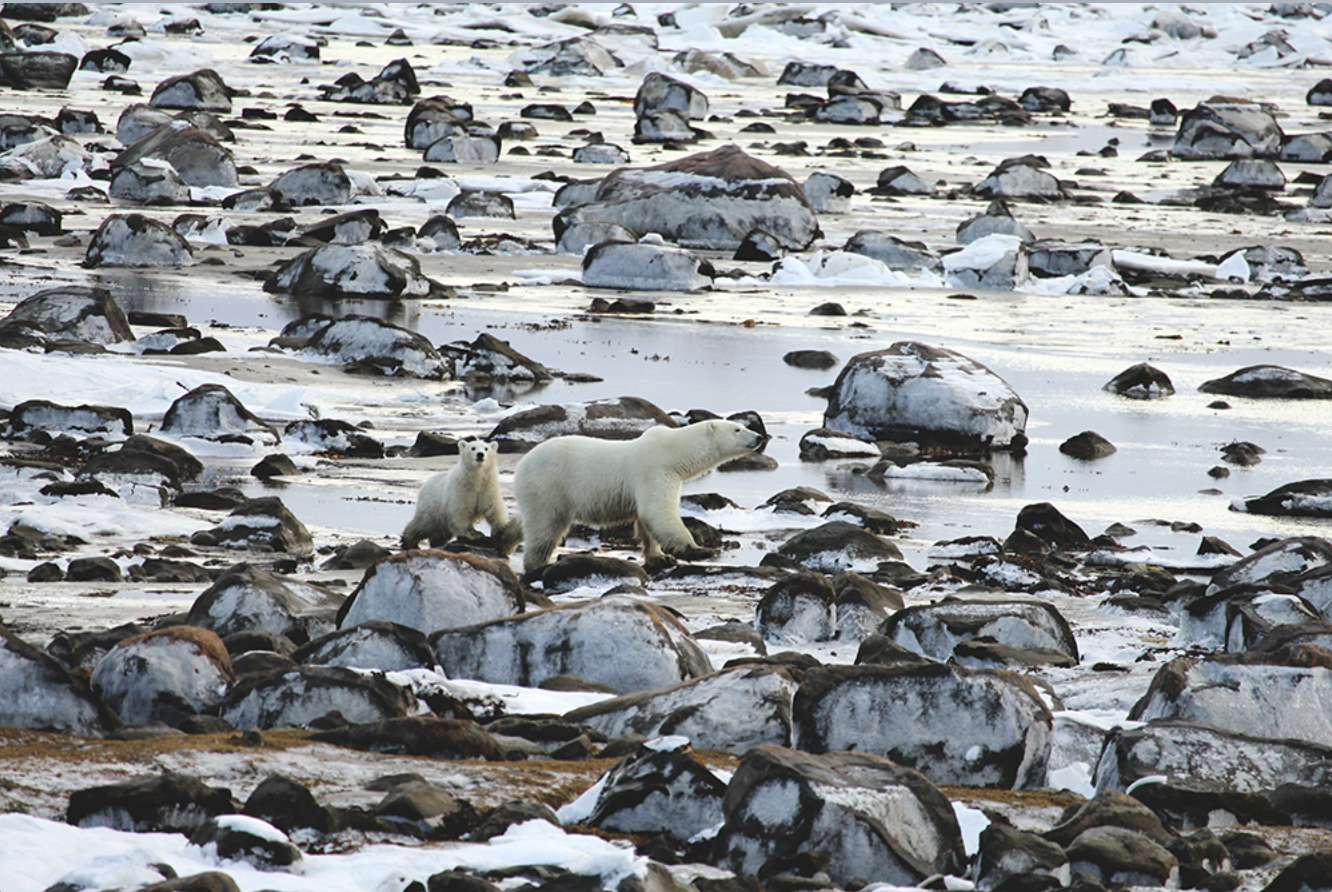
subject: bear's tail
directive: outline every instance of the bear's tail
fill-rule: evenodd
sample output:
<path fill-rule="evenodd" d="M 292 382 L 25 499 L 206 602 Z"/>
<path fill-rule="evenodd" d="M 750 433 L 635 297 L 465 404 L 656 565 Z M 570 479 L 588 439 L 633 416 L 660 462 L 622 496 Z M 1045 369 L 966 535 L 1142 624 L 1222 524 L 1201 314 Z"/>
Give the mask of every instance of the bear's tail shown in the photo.
<path fill-rule="evenodd" d="M 509 521 L 495 536 L 498 549 L 501 555 L 506 556 L 510 555 L 523 541 L 523 533 L 521 517 L 514 514 Z"/>

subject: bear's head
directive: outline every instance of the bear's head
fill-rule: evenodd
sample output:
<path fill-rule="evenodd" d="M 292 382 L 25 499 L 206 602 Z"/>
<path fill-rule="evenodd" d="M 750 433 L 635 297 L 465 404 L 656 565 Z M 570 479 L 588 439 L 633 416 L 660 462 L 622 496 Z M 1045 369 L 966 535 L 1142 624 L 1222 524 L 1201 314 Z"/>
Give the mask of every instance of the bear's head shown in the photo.
<path fill-rule="evenodd" d="M 482 467 L 498 453 L 498 444 L 477 439 L 468 439 L 459 442 L 459 459 L 461 463 L 470 467 Z"/>
<path fill-rule="evenodd" d="M 709 427 L 709 434 L 717 443 L 721 452 L 729 456 L 739 456 L 751 452 L 759 451 L 770 438 L 744 425 L 732 421 L 717 419 L 712 419 L 702 423 Z"/>

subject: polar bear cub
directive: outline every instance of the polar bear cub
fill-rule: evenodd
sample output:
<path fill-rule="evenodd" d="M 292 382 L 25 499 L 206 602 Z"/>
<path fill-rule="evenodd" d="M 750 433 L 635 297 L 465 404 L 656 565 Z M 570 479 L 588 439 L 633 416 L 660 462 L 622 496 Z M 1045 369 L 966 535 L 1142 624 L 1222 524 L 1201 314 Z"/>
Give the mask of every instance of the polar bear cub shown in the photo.
<path fill-rule="evenodd" d="M 698 546 L 681 519 L 679 505 L 682 483 L 699 476 L 730 459 L 758 450 L 768 438 L 736 422 L 713 419 L 679 428 L 653 427 L 632 441 L 612 441 L 576 435 L 555 437 L 540 444 L 518 463 L 514 484 L 524 543 L 524 572 L 529 573 L 544 566 L 575 521 L 604 525 L 636 521 L 636 534 L 643 543 L 646 564 L 661 564 L 667 553 L 688 560 L 698 560 L 712 553 Z"/>
<path fill-rule="evenodd" d="M 500 536 L 508 525 L 508 517 L 499 488 L 497 464 L 498 444 L 478 440 L 464 440 L 459 443 L 459 460 L 450 470 L 436 474 L 427 480 L 420 490 L 414 515 L 402 532 L 401 543 L 404 549 L 415 548 L 422 538 L 428 539 L 430 547 L 440 547 L 454 537 L 479 535 L 474 525 L 479 518 L 487 521 L 492 536 Z"/>

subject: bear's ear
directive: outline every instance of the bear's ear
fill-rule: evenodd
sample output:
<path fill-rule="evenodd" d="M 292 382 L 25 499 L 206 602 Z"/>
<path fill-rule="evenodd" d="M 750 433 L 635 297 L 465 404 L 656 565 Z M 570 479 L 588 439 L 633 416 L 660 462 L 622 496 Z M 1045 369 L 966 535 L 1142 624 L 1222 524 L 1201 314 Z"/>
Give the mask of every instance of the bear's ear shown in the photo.
<path fill-rule="evenodd" d="M 493 456 L 498 454 L 498 441 L 491 441 L 486 444 L 487 452 Z"/>

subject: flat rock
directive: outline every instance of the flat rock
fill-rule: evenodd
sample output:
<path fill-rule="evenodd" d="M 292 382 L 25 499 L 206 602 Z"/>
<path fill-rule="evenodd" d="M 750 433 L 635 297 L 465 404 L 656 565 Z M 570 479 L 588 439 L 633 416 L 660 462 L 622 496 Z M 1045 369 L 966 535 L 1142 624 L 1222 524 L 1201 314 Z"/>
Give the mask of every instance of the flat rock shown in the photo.
<path fill-rule="evenodd" d="M 504 757 L 497 741 L 483 727 L 469 720 L 410 715 L 356 723 L 341 729 L 322 732 L 311 736 L 313 740 L 367 751 L 410 755 L 439 759 L 484 759 L 490 761 L 500 761 Z"/>
<path fill-rule="evenodd" d="M 1276 365 L 1257 365 L 1243 368 L 1224 377 L 1205 382 L 1197 388 L 1204 393 L 1257 398 L 1307 399 L 1332 399 L 1332 380 L 1321 378 Z"/>
<path fill-rule="evenodd" d="M 339 625 L 345 628 L 373 620 L 386 620 L 418 630 L 428 635 L 443 630 L 475 625 L 523 613 L 525 600 L 517 577 L 507 563 L 471 554 L 413 550 L 389 557 L 370 567 L 340 612 Z"/>
<path fill-rule="evenodd" d="M 77 406 L 62 406 L 43 400 L 30 400 L 15 405 L 10 413 L 5 436 L 9 438 L 18 438 L 37 430 L 70 432 L 85 435 L 98 435 L 118 439 L 130 436 L 134 433 L 132 416 L 126 409 L 119 407 L 85 405 Z"/>
<path fill-rule="evenodd" d="M 500 141 L 497 137 L 487 136 L 471 136 L 463 134 L 452 134 L 439 137 L 424 148 L 423 160 L 427 162 L 485 165 L 494 164 L 499 160 L 500 150 Z"/>
<path fill-rule="evenodd" d="M 967 669 L 935 663 L 918 664 L 830 666 L 808 672 L 793 701 L 793 744 L 799 750 L 820 753 L 851 749 L 884 756 L 903 766 L 916 767 L 937 783 L 1028 789 L 1044 786 L 1051 744 L 1053 719 L 1040 694 L 1027 678 L 1012 673 Z M 880 720 L 866 724 L 860 716 L 875 715 Z M 939 710 L 935 704 L 948 702 L 948 710 Z"/>
<path fill-rule="evenodd" d="M 1018 449 L 1024 447 L 1028 408 L 1006 383 L 986 367 L 950 350 L 912 342 L 899 342 L 884 350 L 861 354 L 849 360 L 832 386 L 823 426 L 867 439 L 917 443 L 966 451 Z"/>
<path fill-rule="evenodd" d="M 0 72 L 9 85 L 20 90 L 66 90 L 81 60 L 69 53 L 38 51 L 28 51 L 20 53 L 0 53 Z"/>
<path fill-rule="evenodd" d="M 440 664 L 451 678 L 468 678 L 491 683 L 533 686 L 554 675 L 573 674 L 625 693 L 656 688 L 704 675 L 711 671 L 710 662 L 679 621 L 661 607 L 618 596 L 583 604 L 570 605 L 437 633 L 431 639 Z"/>

